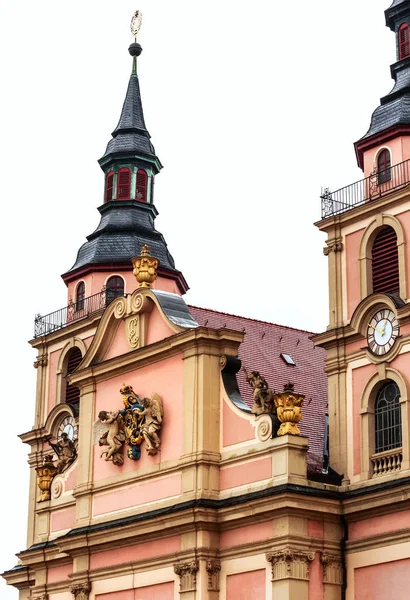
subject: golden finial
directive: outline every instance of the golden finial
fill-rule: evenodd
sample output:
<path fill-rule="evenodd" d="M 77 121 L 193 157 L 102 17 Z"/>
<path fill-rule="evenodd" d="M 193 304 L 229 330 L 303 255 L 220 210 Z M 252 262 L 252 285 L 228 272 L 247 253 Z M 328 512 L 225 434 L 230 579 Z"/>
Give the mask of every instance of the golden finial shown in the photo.
<path fill-rule="evenodd" d="M 133 267 L 134 267 L 133 272 L 139 285 L 137 286 L 150 288 L 157 277 L 157 270 L 160 260 L 151 256 L 148 245 L 144 245 L 139 256 L 132 259 Z"/>
<path fill-rule="evenodd" d="M 289 434 L 292 435 L 300 435 L 300 431 L 297 424 L 301 421 L 303 415 L 301 408 L 304 402 L 305 396 L 294 392 L 294 386 L 291 382 L 284 386 L 284 390 L 282 393 L 276 394 L 273 397 L 274 402 L 277 409 L 277 415 L 281 425 L 278 431 L 278 436 Z"/>

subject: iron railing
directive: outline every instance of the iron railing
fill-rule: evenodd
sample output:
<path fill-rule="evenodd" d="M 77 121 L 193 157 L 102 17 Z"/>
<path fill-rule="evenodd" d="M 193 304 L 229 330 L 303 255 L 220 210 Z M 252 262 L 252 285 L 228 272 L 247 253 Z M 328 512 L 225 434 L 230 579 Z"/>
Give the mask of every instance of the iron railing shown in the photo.
<path fill-rule="evenodd" d="M 44 316 L 39 314 L 35 316 L 34 331 L 34 338 L 47 335 L 53 332 L 63 328 L 72 323 L 85 318 L 89 316 L 105 309 L 108 301 L 114 299 L 110 297 L 108 299 L 106 289 L 102 289 L 100 293 L 81 299 L 78 303 L 72 302 L 67 306 L 61 309 Z"/>
<path fill-rule="evenodd" d="M 322 212 L 322 219 L 342 213 L 368 201 L 376 199 L 388 193 L 393 190 L 406 186 L 410 183 L 410 159 L 391 167 L 379 171 L 375 170 L 369 177 L 333 192 L 328 188 L 323 189 L 321 194 Z"/>

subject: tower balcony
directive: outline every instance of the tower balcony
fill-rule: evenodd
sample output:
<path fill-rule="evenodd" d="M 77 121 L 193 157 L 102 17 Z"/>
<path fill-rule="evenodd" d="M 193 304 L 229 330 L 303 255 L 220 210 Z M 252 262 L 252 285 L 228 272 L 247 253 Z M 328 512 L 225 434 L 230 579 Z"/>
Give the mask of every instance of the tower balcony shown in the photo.
<path fill-rule="evenodd" d="M 368 177 L 333 192 L 328 188 L 323 189 L 321 195 L 322 219 L 341 214 L 369 201 L 377 199 L 389 193 L 394 190 L 407 186 L 410 182 L 410 159 L 396 165 L 388 167 L 382 170 L 376 170 Z"/>

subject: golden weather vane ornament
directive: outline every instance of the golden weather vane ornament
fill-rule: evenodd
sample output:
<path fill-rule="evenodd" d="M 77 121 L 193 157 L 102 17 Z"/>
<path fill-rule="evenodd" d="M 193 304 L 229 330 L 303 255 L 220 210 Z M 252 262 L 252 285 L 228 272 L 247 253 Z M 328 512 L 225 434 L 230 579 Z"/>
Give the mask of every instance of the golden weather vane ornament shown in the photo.
<path fill-rule="evenodd" d="M 136 11 L 132 18 L 131 23 L 131 32 L 133 36 L 135 41 L 136 41 L 137 36 L 141 28 L 142 22 L 142 13 L 140 10 L 136 10 Z"/>

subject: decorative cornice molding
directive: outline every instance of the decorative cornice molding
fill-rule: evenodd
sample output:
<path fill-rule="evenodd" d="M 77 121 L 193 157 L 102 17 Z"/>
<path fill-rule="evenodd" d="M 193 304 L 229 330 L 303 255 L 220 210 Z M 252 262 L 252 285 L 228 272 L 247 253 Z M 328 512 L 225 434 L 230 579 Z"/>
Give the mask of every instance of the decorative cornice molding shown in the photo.
<path fill-rule="evenodd" d="M 340 238 L 328 241 L 326 246 L 323 249 L 323 253 L 326 257 L 327 256 L 332 252 L 336 253 L 339 252 L 343 251 L 343 244 Z"/>
<path fill-rule="evenodd" d="M 91 583 L 89 582 L 83 582 L 85 583 L 80 583 L 74 584 L 70 586 L 70 591 L 73 596 L 74 596 L 75 600 L 88 600 L 91 589 Z"/>
<path fill-rule="evenodd" d="M 196 591 L 196 574 L 199 569 L 199 564 L 197 560 L 193 560 L 185 563 L 180 563 L 174 564 L 174 571 L 180 578 L 180 588 L 179 592 L 181 593 L 193 591 Z"/>
<path fill-rule="evenodd" d="M 325 552 L 321 554 L 320 560 L 323 566 L 323 582 L 328 584 L 341 585 L 342 583 L 342 565 L 340 556 L 331 555 Z"/>
<path fill-rule="evenodd" d="M 208 574 L 208 591 L 214 591 L 219 592 L 219 574 L 221 570 L 221 564 L 220 560 L 215 559 L 211 559 L 206 561 L 206 570 Z"/>
<path fill-rule="evenodd" d="M 47 354 L 43 354 L 45 355 L 38 356 L 36 360 L 33 364 L 34 368 L 36 369 L 40 367 L 46 367 L 48 364 L 48 358 Z"/>
<path fill-rule="evenodd" d="M 314 560 L 315 553 L 303 550 L 286 547 L 271 553 L 266 553 L 266 560 L 271 563 L 272 569 L 272 581 L 287 579 L 309 580 L 309 574 L 308 563 Z"/>

